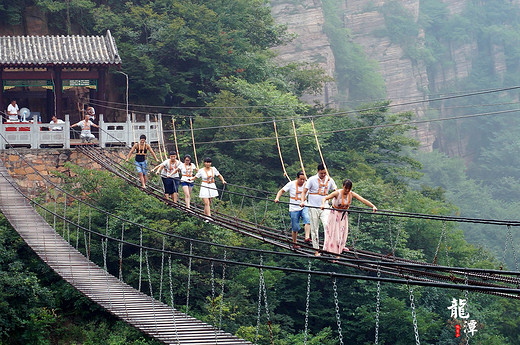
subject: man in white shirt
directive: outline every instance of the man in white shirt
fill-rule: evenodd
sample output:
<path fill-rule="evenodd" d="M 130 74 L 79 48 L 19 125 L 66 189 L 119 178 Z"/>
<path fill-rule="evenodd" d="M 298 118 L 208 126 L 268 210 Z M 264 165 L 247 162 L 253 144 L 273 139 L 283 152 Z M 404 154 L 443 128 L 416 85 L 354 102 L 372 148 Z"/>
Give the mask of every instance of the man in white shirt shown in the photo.
<path fill-rule="evenodd" d="M 328 218 L 330 211 L 328 208 L 323 210 L 321 209 L 322 203 L 322 199 L 326 197 L 330 190 L 336 190 L 337 188 L 336 184 L 333 179 L 328 176 L 324 164 L 319 164 L 317 168 L 318 172 L 317 174 L 309 178 L 301 196 L 301 202 L 300 206 L 304 207 L 307 198 L 307 206 L 309 206 L 310 228 L 313 248 L 316 249 L 315 255 L 319 256 L 319 225 L 320 219 L 325 232 L 327 230 Z"/>
<path fill-rule="evenodd" d="M 19 108 L 16 102 L 16 100 L 12 100 L 8 107 L 7 108 L 7 113 L 9 117 L 9 121 L 18 121 L 19 119 L 18 115 L 19 113 Z"/>
<path fill-rule="evenodd" d="M 50 122 L 50 124 L 64 124 L 65 122 L 63 120 L 59 119 L 55 116 L 52 116 L 52 118 Z M 55 127 L 51 127 L 51 131 L 61 131 L 63 130 L 63 126 L 53 126 Z"/>
<path fill-rule="evenodd" d="M 307 207 L 300 206 L 301 195 L 305 187 L 305 183 L 306 179 L 303 171 L 297 172 L 297 179 L 293 181 L 288 182 L 283 188 L 279 190 L 274 201 L 276 203 L 278 203 L 280 198 L 283 193 L 288 191 L 290 197 L 289 208 L 289 212 L 291 220 L 291 224 L 293 247 L 294 249 L 298 249 L 301 247 L 297 243 L 297 235 L 301 228 L 300 225 L 300 219 L 302 219 L 304 225 L 305 239 L 306 243 L 310 242 L 310 228 L 309 211 Z"/>

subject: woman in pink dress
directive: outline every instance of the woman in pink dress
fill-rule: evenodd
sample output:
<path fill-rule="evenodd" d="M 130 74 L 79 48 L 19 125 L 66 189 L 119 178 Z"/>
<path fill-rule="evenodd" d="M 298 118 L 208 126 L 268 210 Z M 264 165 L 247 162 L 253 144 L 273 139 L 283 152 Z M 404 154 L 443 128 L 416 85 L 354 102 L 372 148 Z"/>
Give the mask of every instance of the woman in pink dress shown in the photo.
<path fill-rule="evenodd" d="M 335 191 L 326 196 L 322 201 L 321 209 L 324 209 L 328 200 L 333 199 L 332 206 L 332 210 L 329 216 L 327 229 L 325 235 L 323 250 L 333 253 L 340 254 L 345 249 L 348 232 L 348 215 L 347 211 L 351 204 L 352 198 L 355 198 L 373 209 L 373 213 L 377 211 L 377 207 L 369 201 L 352 191 L 352 180 L 346 179 L 343 183 L 343 188 Z"/>

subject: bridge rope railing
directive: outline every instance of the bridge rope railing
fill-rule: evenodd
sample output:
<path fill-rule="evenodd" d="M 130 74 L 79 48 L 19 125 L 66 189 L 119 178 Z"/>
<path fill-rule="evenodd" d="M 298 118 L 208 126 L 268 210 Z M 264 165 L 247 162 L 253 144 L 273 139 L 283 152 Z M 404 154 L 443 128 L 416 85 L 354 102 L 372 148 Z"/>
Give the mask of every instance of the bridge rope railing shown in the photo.
<path fill-rule="evenodd" d="M 265 241 L 265 237 L 263 235 L 262 239 Z M 357 264 L 358 268 L 359 266 L 359 261 Z M 464 269 L 460 269 L 463 271 L 464 271 Z M 376 257 L 376 259 L 377 259 L 377 258 Z"/>

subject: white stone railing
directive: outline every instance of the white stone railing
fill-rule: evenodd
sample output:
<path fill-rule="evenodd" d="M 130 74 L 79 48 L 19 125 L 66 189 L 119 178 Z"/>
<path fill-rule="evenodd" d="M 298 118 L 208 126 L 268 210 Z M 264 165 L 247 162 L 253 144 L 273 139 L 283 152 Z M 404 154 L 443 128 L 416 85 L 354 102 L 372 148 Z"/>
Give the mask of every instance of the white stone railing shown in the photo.
<path fill-rule="evenodd" d="M 17 123 L 7 122 L 3 123 L 0 118 L 0 148 L 5 149 L 14 146 L 23 146 L 35 149 L 50 147 L 56 147 L 71 148 L 71 140 L 79 138 L 79 130 L 70 129 L 71 124 L 69 120 L 69 115 L 66 113 L 64 123 L 58 124 L 30 122 L 25 123 L 15 122 Z M 133 143 L 139 140 L 140 135 L 144 134 L 147 138 L 148 143 L 158 142 L 162 134 L 161 119 L 161 114 L 157 114 L 157 121 L 154 122 L 150 121 L 150 115 L 147 114 L 145 122 L 132 122 L 128 114 L 126 122 L 109 123 L 103 121 L 102 113 L 99 117 L 99 137 L 97 142 L 101 147 L 114 146 L 129 146 Z M 57 126 L 62 127 L 62 130 L 51 130 Z"/>

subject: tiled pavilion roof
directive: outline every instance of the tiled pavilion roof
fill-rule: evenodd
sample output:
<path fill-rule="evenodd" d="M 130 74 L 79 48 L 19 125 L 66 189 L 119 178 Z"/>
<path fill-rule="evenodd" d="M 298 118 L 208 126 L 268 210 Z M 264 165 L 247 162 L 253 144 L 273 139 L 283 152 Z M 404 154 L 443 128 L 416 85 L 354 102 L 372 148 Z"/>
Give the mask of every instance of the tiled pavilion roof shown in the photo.
<path fill-rule="evenodd" d="M 119 65 L 121 61 L 114 39 L 108 29 L 105 36 L 81 36 L 77 35 L 69 36 L 0 36 L 0 65 L 17 67 L 58 65 L 67 66 L 92 65 Z"/>

